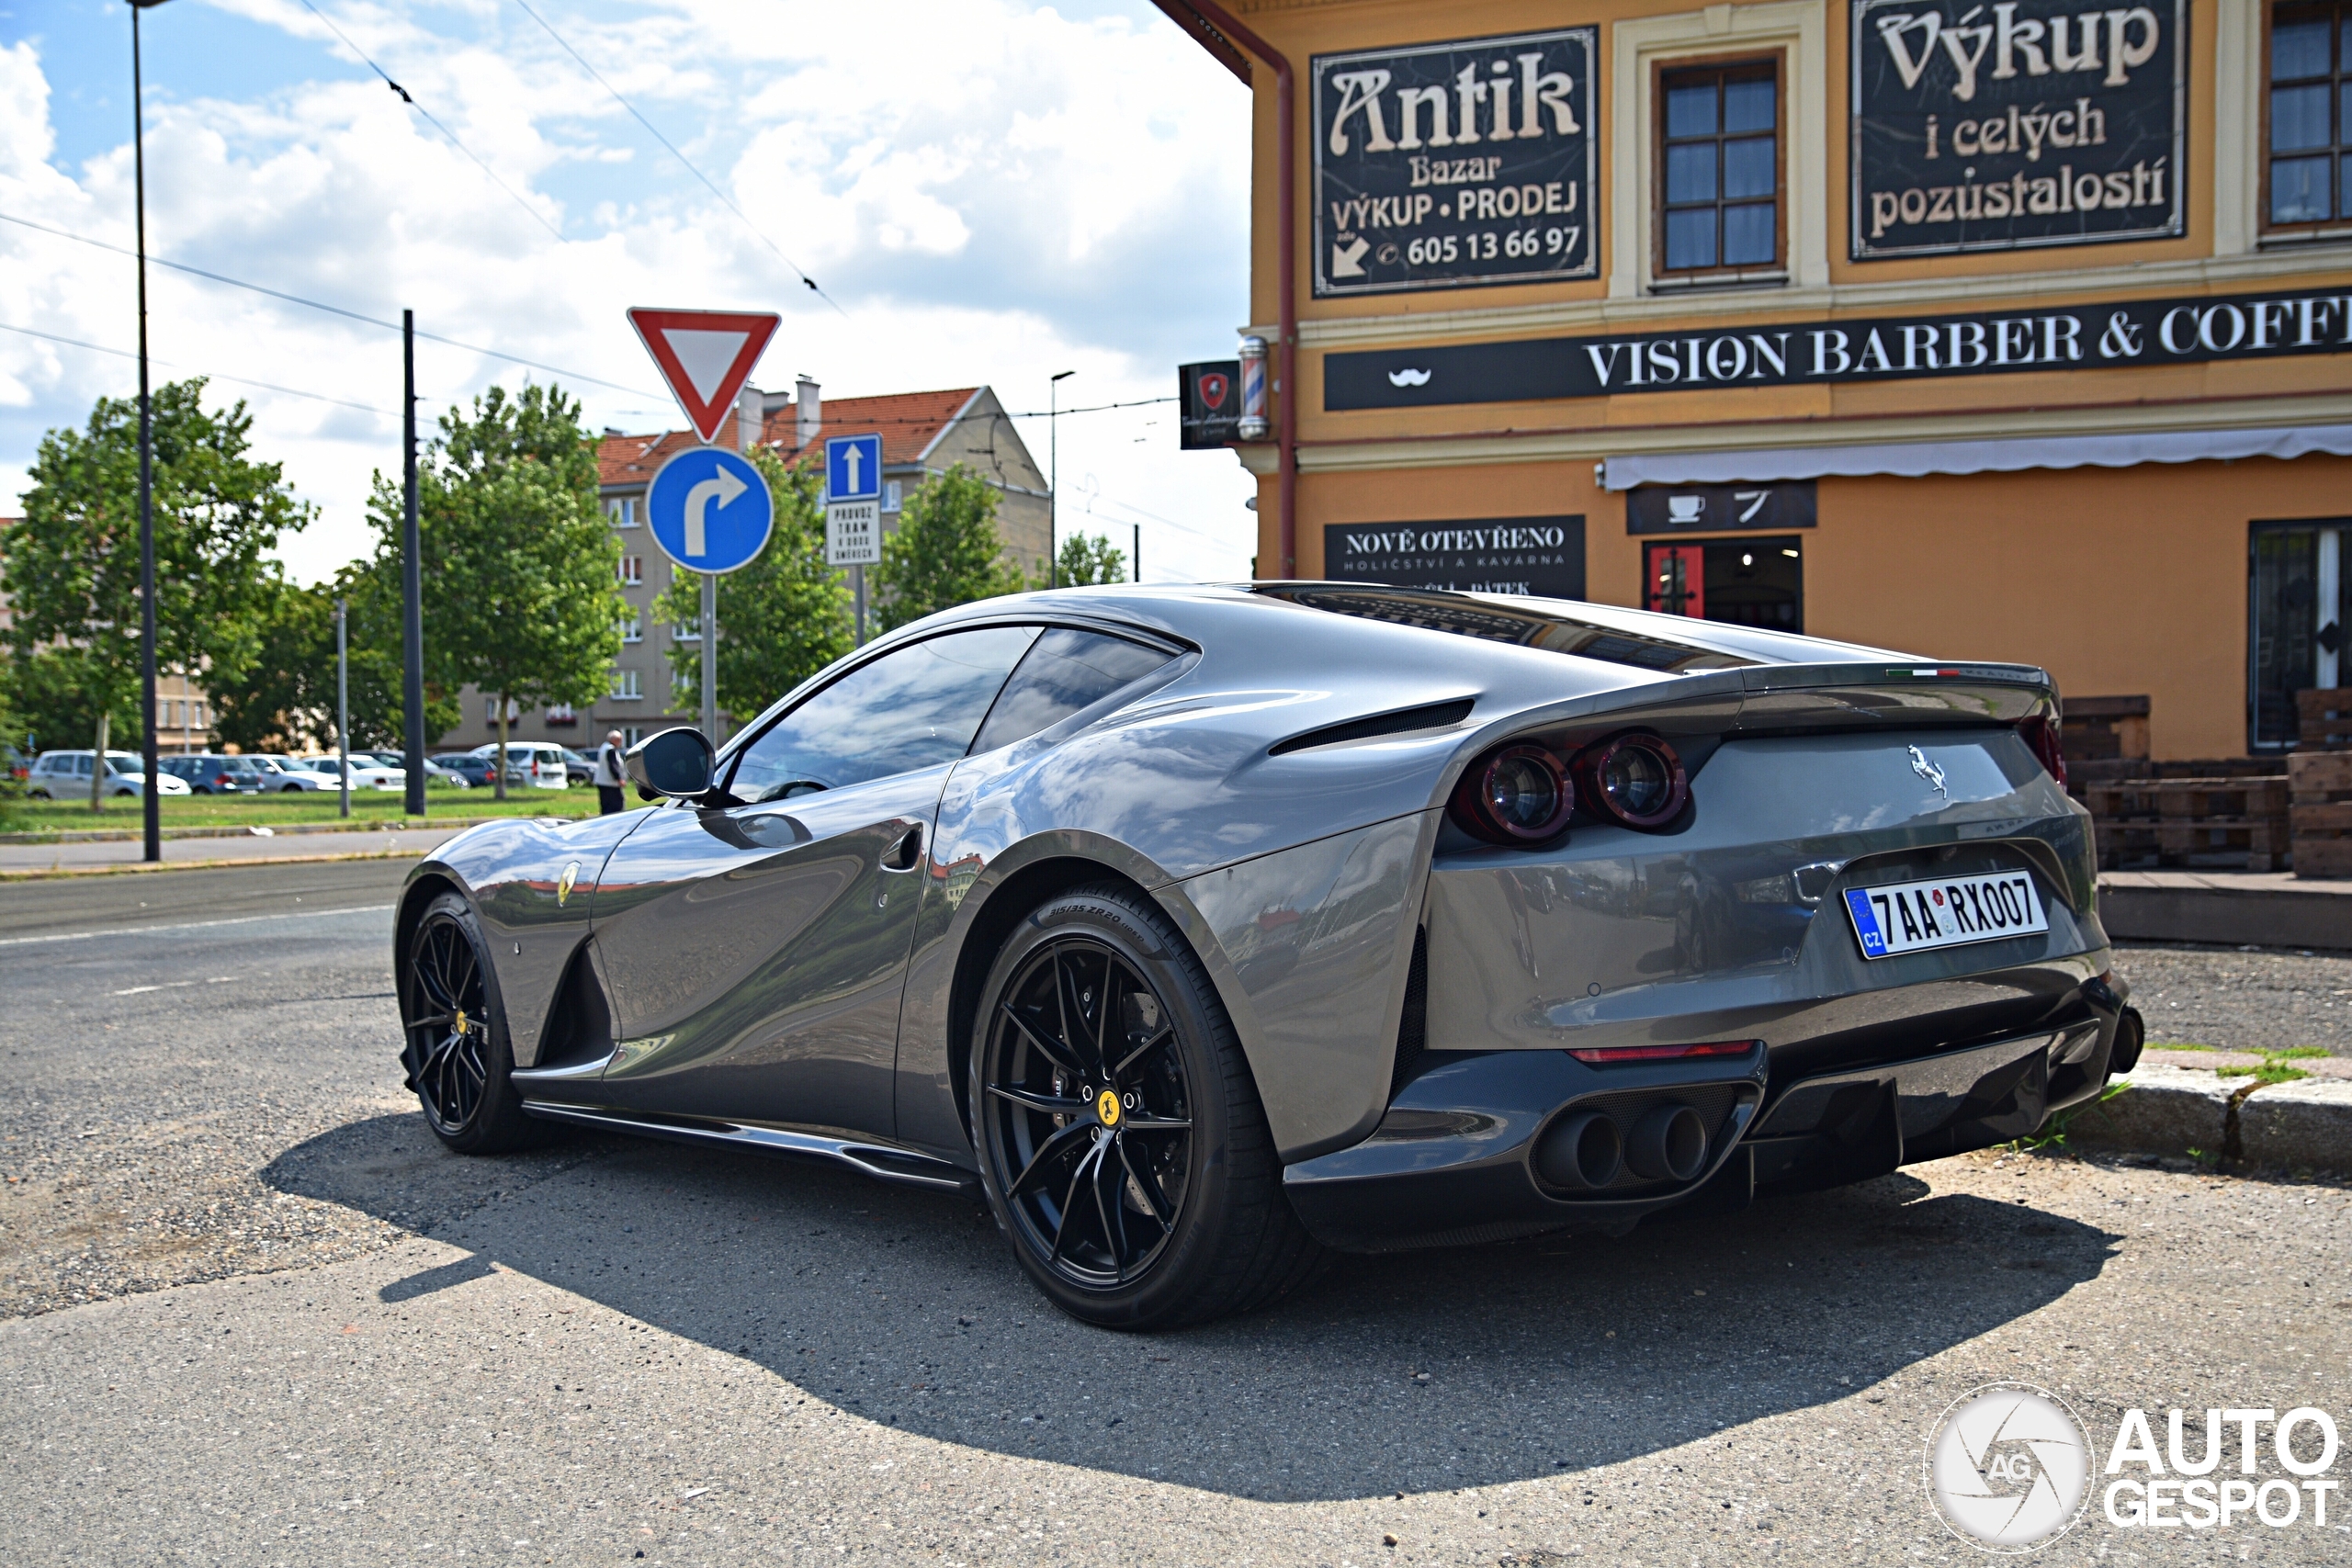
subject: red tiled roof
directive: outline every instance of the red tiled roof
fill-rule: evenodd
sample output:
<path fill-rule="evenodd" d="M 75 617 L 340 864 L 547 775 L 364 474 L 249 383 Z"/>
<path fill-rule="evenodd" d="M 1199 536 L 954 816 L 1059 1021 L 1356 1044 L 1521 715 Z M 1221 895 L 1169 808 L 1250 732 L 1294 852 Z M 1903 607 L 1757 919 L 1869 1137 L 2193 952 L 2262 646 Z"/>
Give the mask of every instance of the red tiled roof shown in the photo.
<path fill-rule="evenodd" d="M 822 427 L 810 445 L 815 447 L 831 435 L 877 431 L 883 435 L 884 464 L 891 466 L 915 462 L 979 390 L 978 387 L 858 398 L 824 399 Z M 608 487 L 648 482 L 662 462 L 695 440 L 690 431 L 673 431 L 651 435 L 607 435 L 597 445 L 601 483 Z M 766 418 L 762 439 L 789 463 L 798 456 L 796 405 L 788 403 Z"/>

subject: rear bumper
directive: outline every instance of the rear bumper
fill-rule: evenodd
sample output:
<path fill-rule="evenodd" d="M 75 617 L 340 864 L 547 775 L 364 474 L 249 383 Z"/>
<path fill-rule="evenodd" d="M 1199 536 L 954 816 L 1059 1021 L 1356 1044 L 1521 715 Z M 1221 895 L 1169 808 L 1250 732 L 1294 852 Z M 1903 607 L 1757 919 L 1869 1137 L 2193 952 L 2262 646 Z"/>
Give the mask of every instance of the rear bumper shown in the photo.
<path fill-rule="evenodd" d="M 1358 1252 L 1466 1244 L 1558 1229 L 1622 1230 L 1668 1207 L 1739 1208 L 1759 1189 L 1794 1191 L 1863 1179 L 1910 1164 L 2030 1134 L 2054 1112 L 2096 1097 L 2105 1081 L 2122 1002 L 2105 984 L 2088 981 L 2033 1029 L 1824 1071 L 1808 1071 L 1799 1058 L 1818 1062 L 1827 1041 L 1785 1056 L 1759 1049 L 1745 1059 L 1589 1066 L 1560 1050 L 1432 1055 L 1429 1066 L 1397 1093 L 1377 1131 L 1362 1144 L 1288 1168 L 1284 1187 L 1304 1224 L 1326 1245 Z M 1625 1126 L 1660 1102 L 1679 1100 L 1700 1110 L 1710 1134 L 1704 1167 L 1683 1182 L 1623 1179 L 1600 1190 L 1563 1191 L 1542 1179 L 1536 1156 L 1547 1133 L 1584 1111 L 1599 1111 Z M 1910 1038 L 1935 1037 L 1925 1019 Z"/>

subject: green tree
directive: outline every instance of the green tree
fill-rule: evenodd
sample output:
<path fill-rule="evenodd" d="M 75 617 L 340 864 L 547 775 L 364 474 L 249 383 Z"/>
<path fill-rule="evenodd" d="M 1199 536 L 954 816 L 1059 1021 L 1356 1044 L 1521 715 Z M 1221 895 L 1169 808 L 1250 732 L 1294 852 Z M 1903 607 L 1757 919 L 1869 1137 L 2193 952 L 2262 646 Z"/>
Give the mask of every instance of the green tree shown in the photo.
<path fill-rule="evenodd" d="M 1111 545 L 1107 536 L 1075 533 L 1065 538 L 1057 556 L 1057 570 L 1053 580 L 1065 586 L 1126 582 L 1129 579 L 1125 554 Z"/>
<path fill-rule="evenodd" d="M 349 563 L 330 582 L 308 588 L 277 580 L 240 680 L 214 688 L 215 732 L 222 741 L 251 750 L 289 750 L 308 738 L 328 742 L 334 736 L 336 703 L 334 605 L 338 596 L 345 601 L 351 745 L 364 749 L 397 749 L 404 743 L 398 559 L 380 555 L 374 560 Z M 429 682 L 426 690 L 426 732 L 437 735 L 456 727 L 462 716 L 453 692 Z"/>
<path fill-rule="evenodd" d="M 825 666 L 851 651 L 854 644 L 853 599 L 840 570 L 826 565 L 821 470 L 807 466 L 788 469 L 772 452 L 760 448 L 752 457 L 766 481 L 774 508 L 774 531 L 756 560 L 718 579 L 717 696 L 719 706 L 743 721 Z M 657 618 L 680 626 L 697 622 L 701 615 L 699 574 L 681 571 L 653 606 Z M 672 643 L 669 653 L 674 685 L 699 696 L 701 645 Z"/>
<path fill-rule="evenodd" d="M 980 599 L 1022 592 L 1029 585 L 1020 568 L 1007 558 L 996 518 L 999 494 L 978 475 L 960 462 L 921 486 L 907 500 L 897 529 L 884 539 L 876 577 L 879 626 L 886 631 L 946 608 Z"/>
<path fill-rule="evenodd" d="M 427 682 L 447 692 L 470 683 L 497 701 L 499 759 L 494 775 L 498 798 L 504 798 L 509 706 L 528 704 L 588 705 L 607 683 L 627 606 L 616 582 L 619 546 L 596 508 L 598 475 L 592 443 L 579 422 L 579 404 L 556 389 L 531 386 L 516 398 L 497 387 L 475 400 L 471 417 L 452 408 L 418 468 Z M 400 489 L 379 474 L 369 511 L 387 547 L 379 555 L 397 562 L 401 515 Z"/>
<path fill-rule="evenodd" d="M 40 663 L 18 683 L 28 722 L 53 744 L 87 739 L 102 749 L 136 732 L 141 658 L 139 592 L 138 408 L 135 400 L 101 399 L 83 431 L 53 430 L 43 436 L 31 469 L 24 518 L 6 536 L 0 586 L 13 604 L 6 641 L 18 660 Z M 313 513 L 283 482 L 282 466 L 249 457 L 251 419 L 243 401 L 217 413 L 205 411 L 201 378 L 164 385 L 153 393 L 153 490 L 159 668 L 191 671 L 201 683 L 232 679 L 250 655 L 272 581 L 264 558 L 285 533 L 302 529 Z"/>

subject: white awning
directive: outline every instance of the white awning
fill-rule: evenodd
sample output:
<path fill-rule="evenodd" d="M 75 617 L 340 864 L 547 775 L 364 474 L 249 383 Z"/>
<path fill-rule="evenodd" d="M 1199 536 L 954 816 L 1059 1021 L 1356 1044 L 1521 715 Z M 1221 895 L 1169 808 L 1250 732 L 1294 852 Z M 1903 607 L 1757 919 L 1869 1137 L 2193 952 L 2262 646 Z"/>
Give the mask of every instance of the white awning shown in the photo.
<path fill-rule="evenodd" d="M 2352 455 L 2352 423 L 2268 428 L 2174 431 L 2054 437 L 1646 454 L 1604 459 L 1604 487 L 1623 491 L 1645 484 L 1751 483 L 1838 477 L 1953 475 L 2083 467 L 2128 468 L 2146 463 L 2175 463 L 2262 457 L 2290 458 L 2309 454 Z"/>

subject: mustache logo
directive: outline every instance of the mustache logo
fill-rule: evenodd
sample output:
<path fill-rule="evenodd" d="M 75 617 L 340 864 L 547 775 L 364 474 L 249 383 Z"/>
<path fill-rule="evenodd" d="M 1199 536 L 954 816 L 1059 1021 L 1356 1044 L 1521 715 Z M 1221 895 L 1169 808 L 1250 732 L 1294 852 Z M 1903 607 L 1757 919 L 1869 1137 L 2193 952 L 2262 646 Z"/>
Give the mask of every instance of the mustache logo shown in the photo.
<path fill-rule="evenodd" d="M 1407 367 L 1389 372 L 1387 378 L 1392 386 L 1399 388 L 1426 386 L 1433 374 L 1428 369 Z"/>

